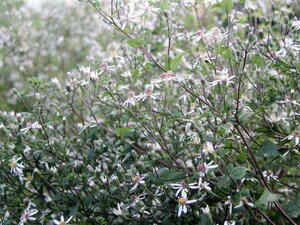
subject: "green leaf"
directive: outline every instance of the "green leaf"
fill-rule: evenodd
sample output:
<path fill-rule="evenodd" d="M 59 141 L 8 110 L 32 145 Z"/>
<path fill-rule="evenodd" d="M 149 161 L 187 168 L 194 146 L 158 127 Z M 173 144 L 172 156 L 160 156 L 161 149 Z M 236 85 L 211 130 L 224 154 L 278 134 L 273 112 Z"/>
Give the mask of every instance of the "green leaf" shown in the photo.
<path fill-rule="evenodd" d="M 300 209 L 299 211 L 300 205 L 300 199 L 298 198 L 299 199 L 294 199 L 288 202 L 283 204 L 283 207 L 285 210 L 290 216 L 295 218 L 299 216 L 300 214 Z"/>
<path fill-rule="evenodd" d="M 241 179 L 245 177 L 246 173 L 246 172 L 248 169 L 244 167 L 234 167 L 232 166 L 234 165 L 230 164 L 226 167 L 228 171 L 231 178 L 236 181 Z"/>
<path fill-rule="evenodd" d="M 280 195 L 271 193 L 271 192 L 267 190 L 269 189 L 265 189 L 263 193 L 260 197 L 256 202 L 255 205 L 258 206 L 266 205 L 270 202 L 273 202 L 279 199 L 280 197 Z"/>
<path fill-rule="evenodd" d="M 177 68 L 184 54 L 185 53 L 181 53 L 179 54 L 178 54 L 175 58 L 170 61 L 170 69 L 173 71 Z"/>
<path fill-rule="evenodd" d="M 77 204 L 72 207 L 71 206 L 70 212 L 70 216 L 75 216 L 77 213 L 79 205 L 79 201 Z"/>
<path fill-rule="evenodd" d="M 117 130 L 115 132 L 117 136 L 120 137 L 124 136 L 124 134 L 134 129 L 131 127 L 124 127 L 122 128 L 115 129 Z"/>
<path fill-rule="evenodd" d="M 158 172 L 159 178 L 164 181 L 172 181 L 172 182 L 184 179 L 186 175 L 184 172 L 179 172 L 167 169 L 168 168 L 161 168 Z"/>
<path fill-rule="evenodd" d="M 136 48 L 139 48 L 140 47 L 145 43 L 143 39 L 142 39 L 136 38 L 138 39 L 131 39 L 127 41 L 129 42 L 127 42 L 129 46 Z"/>
<path fill-rule="evenodd" d="M 230 11 L 232 10 L 234 5 L 233 0 L 224 0 L 220 3 L 222 4 L 220 5 L 222 9 L 223 9 L 229 12 Z"/>
<path fill-rule="evenodd" d="M 262 144 L 257 153 L 257 155 L 264 156 L 278 156 L 279 154 L 274 143 L 268 140 L 265 140 Z"/>

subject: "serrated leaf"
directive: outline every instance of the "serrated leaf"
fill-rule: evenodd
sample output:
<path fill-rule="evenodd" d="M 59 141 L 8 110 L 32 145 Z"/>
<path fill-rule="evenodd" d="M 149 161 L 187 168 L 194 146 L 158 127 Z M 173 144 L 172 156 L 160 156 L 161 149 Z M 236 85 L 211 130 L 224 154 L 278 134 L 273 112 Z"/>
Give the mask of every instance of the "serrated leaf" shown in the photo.
<path fill-rule="evenodd" d="M 140 47 L 145 43 L 143 39 L 142 39 L 136 38 L 138 39 L 131 39 L 127 41 L 128 45 L 135 48 L 139 48 Z"/>
<path fill-rule="evenodd" d="M 124 128 L 120 128 L 116 129 L 115 134 L 119 137 L 125 136 L 124 135 L 124 134 L 134 129 L 131 127 L 122 127 Z"/>
<path fill-rule="evenodd" d="M 265 140 L 262 144 L 257 153 L 257 155 L 266 156 L 278 156 L 279 154 L 274 143 L 268 140 Z"/>
<path fill-rule="evenodd" d="M 174 58 L 170 61 L 170 68 L 172 71 L 176 69 L 180 63 L 182 58 L 184 54 L 185 53 L 181 53 L 179 54 Z"/>
<path fill-rule="evenodd" d="M 267 189 L 265 189 L 263 193 L 257 201 L 256 201 L 255 205 L 258 206 L 266 205 L 270 202 L 273 202 L 279 199 L 281 197 L 277 194 L 272 193 Z"/>

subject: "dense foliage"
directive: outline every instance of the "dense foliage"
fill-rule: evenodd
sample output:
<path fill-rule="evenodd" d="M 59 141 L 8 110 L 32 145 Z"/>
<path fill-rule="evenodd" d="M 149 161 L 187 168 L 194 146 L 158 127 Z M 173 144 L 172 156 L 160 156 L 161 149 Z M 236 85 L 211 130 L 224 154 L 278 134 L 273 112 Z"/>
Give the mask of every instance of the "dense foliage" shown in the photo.
<path fill-rule="evenodd" d="M 300 128 L 299 123 L 300 91 L 300 21 L 297 17 L 297 1 L 274 2 L 271 6 L 267 1 L 191 1 L 131 1 L 113 0 L 109 1 L 87 0 L 80 3 L 82 7 L 97 12 L 99 22 L 111 27 L 114 33 L 103 33 L 103 38 L 97 41 L 98 33 L 89 35 L 95 38 L 95 46 L 102 42 L 109 43 L 100 48 L 106 50 L 70 70 L 63 79 L 34 77 L 29 79 L 31 90 L 23 88 L 13 91 L 24 111 L 0 111 L 0 224 L 142 224 L 296 224 L 300 221 L 299 167 Z M 81 45 L 81 33 L 87 23 L 82 28 L 79 24 L 73 30 L 76 42 L 61 51 L 76 61 L 74 50 Z M 22 71 L 20 63 L 13 64 L 5 63 L 6 71 Z M 26 43 L 34 45 L 36 38 L 29 36 Z M 42 68 L 33 64 L 32 69 L 47 74 Z M 63 72 L 67 67 L 57 64 L 57 71 Z M 69 26 L 74 25 L 66 16 L 63 21 Z M 83 13 L 81 18 L 90 18 L 88 14 Z M 12 52 L 7 46 L 3 51 Z M 46 48 L 45 55 L 52 54 Z M 28 54 L 21 55 L 26 61 Z M 65 62 L 72 64 L 66 56 Z M 52 65 L 45 61 L 43 65 Z"/>

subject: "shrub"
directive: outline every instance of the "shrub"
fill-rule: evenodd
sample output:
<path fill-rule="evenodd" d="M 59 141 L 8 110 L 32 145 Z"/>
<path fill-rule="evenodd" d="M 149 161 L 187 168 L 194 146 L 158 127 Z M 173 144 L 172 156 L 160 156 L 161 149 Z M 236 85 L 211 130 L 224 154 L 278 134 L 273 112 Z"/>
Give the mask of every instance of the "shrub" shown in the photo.
<path fill-rule="evenodd" d="M 54 79 L 50 81 L 34 78 L 30 79 L 32 90 L 28 96 L 20 90 L 15 93 L 24 103 L 27 112 L 1 112 L 1 175 L 0 198 L 3 206 L 0 212 L 4 224 L 30 223 L 35 224 L 59 224 L 61 214 L 69 223 L 83 224 L 295 224 L 299 219 L 299 145 L 300 141 L 299 112 L 299 21 L 293 14 L 294 3 L 287 5 L 281 2 L 270 6 L 264 1 L 257 2 L 224 0 L 220 1 L 152 1 L 126 3 L 122 1 L 111 2 L 86 0 L 120 36 L 114 50 L 69 72 L 64 82 Z"/>

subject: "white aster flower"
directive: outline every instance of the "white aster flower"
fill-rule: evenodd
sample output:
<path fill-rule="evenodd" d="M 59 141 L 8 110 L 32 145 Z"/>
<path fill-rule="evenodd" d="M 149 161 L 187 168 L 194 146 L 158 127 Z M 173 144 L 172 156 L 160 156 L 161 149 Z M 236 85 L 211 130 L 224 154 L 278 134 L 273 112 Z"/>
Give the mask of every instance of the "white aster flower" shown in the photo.
<path fill-rule="evenodd" d="M 294 140 L 296 146 L 297 145 L 300 143 L 300 130 L 295 130 L 287 137 L 285 137 L 289 140 Z"/>
<path fill-rule="evenodd" d="M 227 205 L 228 205 L 229 209 L 229 214 L 231 215 L 232 214 L 233 202 L 231 196 L 227 196 L 227 202 L 226 200 L 224 204 Z"/>
<path fill-rule="evenodd" d="M 134 185 L 133 186 L 130 190 L 130 192 L 131 192 L 137 188 L 140 184 L 144 184 L 145 182 L 144 180 L 147 176 L 147 174 L 145 174 L 141 176 L 140 176 L 138 172 L 137 175 L 131 177 L 131 179 Z"/>
<path fill-rule="evenodd" d="M 31 123 L 33 122 L 27 122 L 26 127 L 21 129 L 20 131 L 25 134 L 26 133 L 31 129 L 40 129 L 42 128 L 40 124 L 37 122 Z"/>
<path fill-rule="evenodd" d="M 135 103 L 135 100 L 136 102 L 135 97 L 135 92 L 133 91 L 128 91 L 127 94 L 128 97 L 123 104 L 124 107 L 129 107 L 127 106 L 133 105 L 134 107 Z"/>
<path fill-rule="evenodd" d="M 137 101 L 145 101 L 147 99 L 151 99 L 156 100 L 160 99 L 159 97 L 159 93 L 153 93 L 154 86 L 152 85 L 146 85 L 145 90 L 144 92 L 137 96 L 136 95 Z"/>
<path fill-rule="evenodd" d="M 211 81 L 211 86 L 210 84 L 209 88 L 214 86 L 218 84 L 223 84 L 228 85 L 232 83 L 235 83 L 231 80 L 236 76 L 232 75 L 234 76 L 229 76 L 228 68 L 227 70 L 226 68 L 221 71 L 216 72 L 218 73 L 218 75 L 212 83 Z"/>
<path fill-rule="evenodd" d="M 204 145 L 203 150 L 202 148 L 202 153 L 206 154 L 204 155 L 213 154 L 214 152 L 214 148 L 212 143 L 210 142 L 206 142 Z"/>
<path fill-rule="evenodd" d="M 121 216 L 123 213 L 122 207 L 123 208 L 124 207 L 124 203 L 122 202 L 117 204 L 117 209 L 113 209 L 113 213 L 117 216 Z"/>
<path fill-rule="evenodd" d="M 61 215 L 61 220 L 60 221 L 56 220 L 53 220 L 54 224 L 57 225 L 66 225 L 67 224 L 72 220 L 73 216 L 72 216 L 66 221 L 65 222 L 64 217 L 65 216 Z"/>
<path fill-rule="evenodd" d="M 21 215 L 20 221 L 18 225 L 22 225 L 27 222 L 30 221 L 34 221 L 37 219 L 33 216 L 38 213 L 38 210 L 36 209 L 31 209 L 31 206 L 36 206 L 32 203 L 30 201 L 27 207 L 23 212 L 22 217 Z"/>
<path fill-rule="evenodd" d="M 197 202 L 197 200 L 189 200 L 188 201 L 187 196 L 186 194 L 184 195 L 183 196 L 178 198 L 177 201 L 179 205 L 178 212 L 178 217 L 180 217 L 182 213 L 187 213 L 187 205 Z"/>
<path fill-rule="evenodd" d="M 144 12 L 141 10 L 135 10 L 135 5 L 132 3 L 127 5 L 127 9 L 128 13 L 120 17 L 119 23 L 120 21 L 122 25 L 121 29 L 124 30 L 125 26 L 126 28 L 127 23 L 136 23 L 140 22 L 139 16 L 141 16 Z"/>
<path fill-rule="evenodd" d="M 17 158 L 17 160 L 14 156 L 13 158 L 9 160 L 9 164 L 7 165 L 9 165 L 11 169 L 10 172 L 13 174 L 18 175 L 23 173 L 23 169 L 26 167 L 21 163 L 18 162 L 23 158 L 21 157 Z"/>
<path fill-rule="evenodd" d="M 263 176 L 269 181 L 272 179 L 277 181 L 278 180 L 278 176 L 274 175 L 274 173 L 270 170 L 266 170 L 268 171 L 263 171 Z"/>
<path fill-rule="evenodd" d="M 204 177 L 208 172 L 210 170 L 218 167 L 218 165 L 213 164 L 213 161 L 209 162 L 208 164 L 206 163 L 201 163 L 197 166 L 198 172 L 199 170 L 199 175 L 200 177 Z"/>
<path fill-rule="evenodd" d="M 170 185 L 172 188 L 177 190 L 175 194 L 176 198 L 180 193 L 181 195 L 181 197 L 186 196 L 188 192 L 188 186 L 184 180 L 183 182 L 182 182 L 178 184 L 179 183 L 170 184 Z"/>
<path fill-rule="evenodd" d="M 239 205 L 238 205 L 233 208 L 239 208 L 245 205 L 249 206 L 250 207 L 255 207 L 255 205 L 247 200 L 247 198 L 243 197 L 241 197 Z"/>
<path fill-rule="evenodd" d="M 208 205 L 205 206 L 207 207 L 202 207 L 201 210 L 203 213 L 209 215 L 210 214 L 210 210 Z"/>

